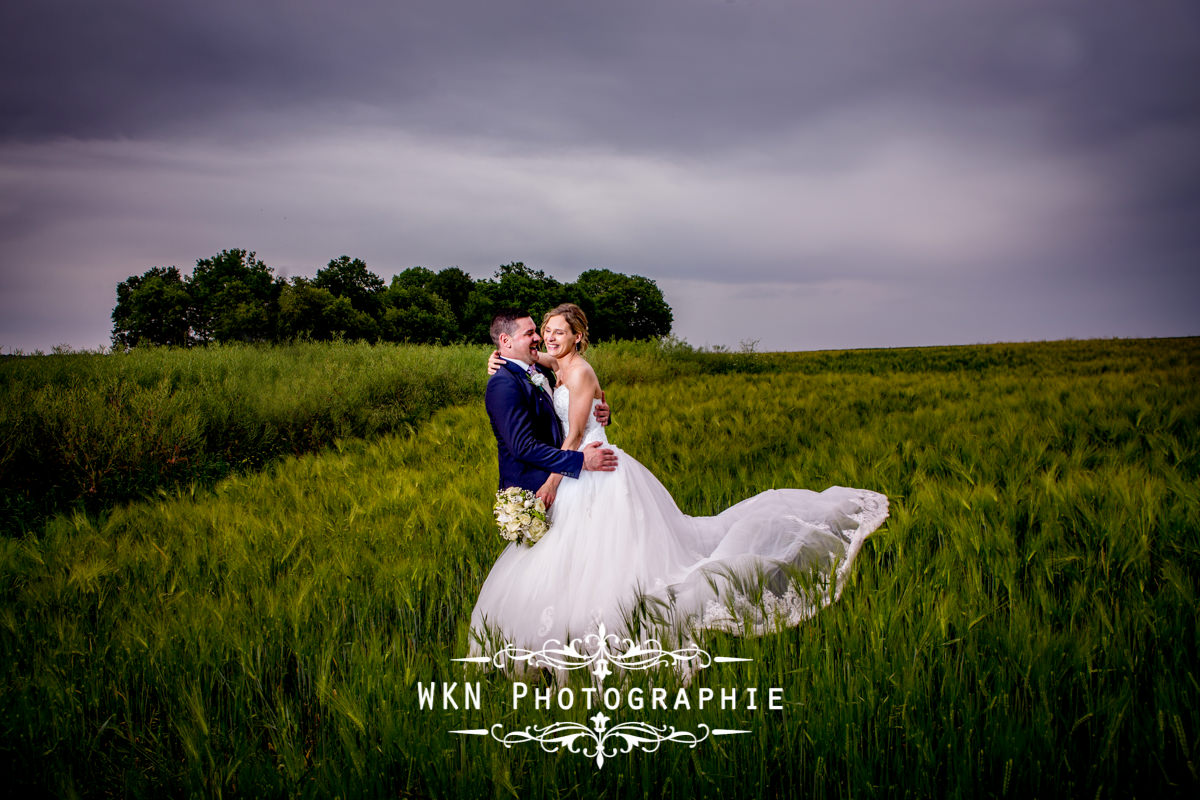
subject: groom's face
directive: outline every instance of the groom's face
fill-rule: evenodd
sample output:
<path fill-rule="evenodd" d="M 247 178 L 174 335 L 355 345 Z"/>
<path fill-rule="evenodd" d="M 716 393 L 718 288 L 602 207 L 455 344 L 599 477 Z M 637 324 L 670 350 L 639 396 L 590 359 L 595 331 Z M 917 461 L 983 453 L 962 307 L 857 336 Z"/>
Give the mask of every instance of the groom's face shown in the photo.
<path fill-rule="evenodd" d="M 527 317 L 516 321 L 514 333 L 510 338 L 510 356 L 532 364 L 536 362 L 538 347 L 541 341 L 535 324 L 532 318 Z"/>

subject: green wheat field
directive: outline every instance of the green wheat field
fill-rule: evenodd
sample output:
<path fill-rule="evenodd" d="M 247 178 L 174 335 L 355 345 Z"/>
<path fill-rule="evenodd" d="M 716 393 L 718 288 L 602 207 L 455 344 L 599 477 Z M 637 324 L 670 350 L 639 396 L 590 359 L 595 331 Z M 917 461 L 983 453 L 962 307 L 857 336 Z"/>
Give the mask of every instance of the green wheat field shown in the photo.
<path fill-rule="evenodd" d="M 1200 785 L 1200 391 L 1200 339 L 1094 341 L 784 354 L 698 352 L 678 343 L 600 346 L 590 354 L 615 412 L 609 438 L 656 473 L 686 513 L 707 516 L 767 488 L 844 485 L 878 490 L 890 497 L 891 517 L 861 551 L 840 599 L 800 626 L 752 639 L 713 633 L 699 643 L 712 654 L 750 659 L 697 671 L 687 690 L 757 687 L 759 708 L 606 711 L 612 725 L 632 718 L 692 731 L 703 725 L 749 732 L 616 754 L 606 761 L 451 731 L 587 721 L 593 711 L 511 707 L 512 675 L 452 660 L 467 655 L 467 625 L 478 589 L 503 546 L 491 518 L 496 449 L 482 404 L 486 349 L 332 344 L 0 358 L 0 597 L 0 771 L 11 792 L 54 797 L 1100 797 L 1194 796 Z M 470 681 L 480 684 L 480 708 L 420 709 L 418 686 Z M 617 671 L 605 685 L 678 690 L 677 674 Z M 764 707 L 770 687 L 783 688 L 783 709 Z"/>

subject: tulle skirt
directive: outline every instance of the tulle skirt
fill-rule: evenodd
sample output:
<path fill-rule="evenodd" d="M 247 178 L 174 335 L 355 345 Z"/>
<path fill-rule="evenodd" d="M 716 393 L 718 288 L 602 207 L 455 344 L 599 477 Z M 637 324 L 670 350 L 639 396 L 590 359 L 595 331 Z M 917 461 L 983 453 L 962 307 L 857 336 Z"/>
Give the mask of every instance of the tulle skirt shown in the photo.
<path fill-rule="evenodd" d="M 741 634 L 759 634 L 779 626 L 794 625 L 837 597 L 848 571 L 865 538 L 888 517 L 888 501 L 884 494 L 835 486 L 820 492 L 797 489 L 766 490 L 712 517 L 685 516 L 660 481 L 634 458 L 616 447 L 620 462 L 615 472 L 583 472 L 579 479 L 563 478 L 551 511 L 551 529 L 534 546 L 511 544 L 500 555 L 486 579 L 471 616 L 472 654 L 492 653 L 499 644 L 537 650 L 551 643 L 566 644 L 601 630 L 642 641 L 651 636 L 663 641 L 683 641 L 705 627 Z"/>

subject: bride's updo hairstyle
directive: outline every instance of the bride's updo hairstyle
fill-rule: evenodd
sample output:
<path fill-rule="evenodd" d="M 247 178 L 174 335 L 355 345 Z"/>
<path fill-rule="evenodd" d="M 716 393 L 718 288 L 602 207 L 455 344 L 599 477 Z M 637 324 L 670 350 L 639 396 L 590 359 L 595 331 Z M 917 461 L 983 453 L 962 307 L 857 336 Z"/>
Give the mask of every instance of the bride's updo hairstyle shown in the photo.
<path fill-rule="evenodd" d="M 572 303 L 562 303 L 545 314 L 541 326 L 543 337 L 549 320 L 556 316 L 563 316 L 573 333 L 578 334 L 580 338 L 576 345 L 576 351 L 582 354 L 588 347 L 588 323 L 586 315 L 580 307 Z"/>

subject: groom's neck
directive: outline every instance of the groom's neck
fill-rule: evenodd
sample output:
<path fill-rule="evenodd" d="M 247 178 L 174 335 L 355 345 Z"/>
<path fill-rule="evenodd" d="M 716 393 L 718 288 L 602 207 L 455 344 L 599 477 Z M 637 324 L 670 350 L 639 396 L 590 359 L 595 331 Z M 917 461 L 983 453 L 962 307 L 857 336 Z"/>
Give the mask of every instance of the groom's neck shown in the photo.
<path fill-rule="evenodd" d="M 507 361 L 511 361 L 521 365 L 523 368 L 528 369 L 530 365 L 529 362 L 519 357 L 512 355 L 502 355 L 501 357 Z"/>

